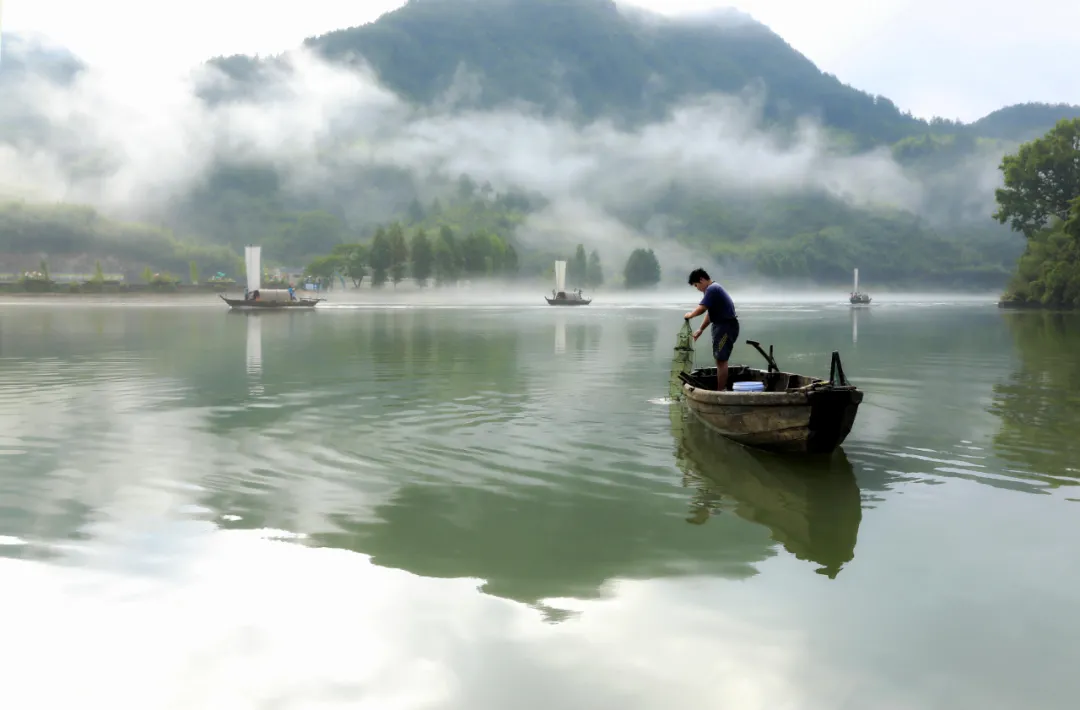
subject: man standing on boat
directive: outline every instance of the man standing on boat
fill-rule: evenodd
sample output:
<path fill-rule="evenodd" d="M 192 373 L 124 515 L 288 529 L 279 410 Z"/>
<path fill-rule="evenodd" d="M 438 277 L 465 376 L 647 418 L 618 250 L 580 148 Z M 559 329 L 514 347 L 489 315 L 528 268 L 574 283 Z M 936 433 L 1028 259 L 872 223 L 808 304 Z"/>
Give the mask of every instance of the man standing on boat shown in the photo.
<path fill-rule="evenodd" d="M 693 335 L 695 341 L 700 337 L 706 326 L 711 324 L 712 348 L 717 367 L 718 391 L 724 391 L 727 383 L 728 363 L 733 346 L 739 335 L 739 324 L 732 299 L 720 285 L 712 280 L 704 269 L 698 267 L 689 274 L 689 284 L 704 294 L 697 308 L 685 314 L 684 318 L 688 321 L 703 313 L 707 313 L 701 326 Z"/>

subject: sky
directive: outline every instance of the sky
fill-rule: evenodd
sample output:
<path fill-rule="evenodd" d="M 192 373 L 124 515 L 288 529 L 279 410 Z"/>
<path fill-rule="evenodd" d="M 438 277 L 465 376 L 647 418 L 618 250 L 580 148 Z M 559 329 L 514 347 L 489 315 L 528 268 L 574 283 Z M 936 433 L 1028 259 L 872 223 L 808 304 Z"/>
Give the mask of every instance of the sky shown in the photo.
<path fill-rule="evenodd" d="M 970 121 L 1002 106 L 1027 101 L 1080 103 L 1080 45 L 1072 36 L 1080 22 L 1080 3 L 1060 0 L 873 0 L 624 0 L 629 4 L 672 16 L 734 6 L 766 24 L 825 71 L 858 88 L 889 97 L 903 109 L 926 118 L 936 115 Z M 181 73 L 213 55 L 277 53 L 298 45 L 305 37 L 368 22 L 404 3 L 400 0 L 310 0 L 295 4 L 262 0 L 191 0 L 163 3 L 128 0 L 1 0 L 4 32 L 27 32 L 45 36 L 75 52 L 85 60 L 115 72 L 145 77 L 162 71 Z"/>

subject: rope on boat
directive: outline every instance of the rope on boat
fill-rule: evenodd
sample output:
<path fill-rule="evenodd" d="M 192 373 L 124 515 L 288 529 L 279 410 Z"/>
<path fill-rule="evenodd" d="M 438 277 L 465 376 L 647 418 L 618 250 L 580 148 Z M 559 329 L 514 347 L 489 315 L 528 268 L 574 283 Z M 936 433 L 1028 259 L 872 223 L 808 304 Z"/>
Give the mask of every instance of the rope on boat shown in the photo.
<path fill-rule="evenodd" d="M 677 335 L 672 362 L 669 389 L 669 397 L 674 401 L 682 400 L 683 395 L 683 383 L 679 374 L 689 375 L 693 371 L 694 358 L 692 330 L 689 321 L 684 320 L 684 324 Z"/>

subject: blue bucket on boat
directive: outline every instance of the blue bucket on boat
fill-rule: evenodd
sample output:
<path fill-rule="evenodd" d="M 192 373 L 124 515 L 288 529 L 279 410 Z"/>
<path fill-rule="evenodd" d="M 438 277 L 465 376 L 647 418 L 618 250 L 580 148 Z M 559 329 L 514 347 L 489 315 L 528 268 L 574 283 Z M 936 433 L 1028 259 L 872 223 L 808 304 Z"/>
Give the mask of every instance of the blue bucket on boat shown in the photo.
<path fill-rule="evenodd" d="M 733 391 L 738 392 L 760 392 L 764 391 L 764 383 L 756 381 L 745 381 L 743 382 L 737 382 L 733 383 Z"/>

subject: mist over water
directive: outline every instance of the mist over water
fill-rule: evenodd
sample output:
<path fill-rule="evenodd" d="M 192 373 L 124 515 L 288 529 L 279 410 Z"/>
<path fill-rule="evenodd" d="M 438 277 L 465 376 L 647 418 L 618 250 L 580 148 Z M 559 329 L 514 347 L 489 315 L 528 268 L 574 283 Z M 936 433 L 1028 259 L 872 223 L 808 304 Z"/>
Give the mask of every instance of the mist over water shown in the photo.
<path fill-rule="evenodd" d="M 306 295 L 327 299 L 316 306 L 317 310 L 324 311 L 362 306 L 380 308 L 478 308 L 501 309 L 535 308 L 566 313 L 623 308 L 690 310 L 701 301 L 700 293 L 688 285 L 682 288 L 670 287 L 640 290 L 608 289 L 583 289 L 583 296 L 592 299 L 591 305 L 567 308 L 550 306 L 544 299 L 551 296 L 552 284 L 544 280 L 522 280 L 511 283 L 464 283 L 455 287 L 419 288 L 413 283 L 374 289 L 365 284 L 360 288 L 334 289 Z M 0 294 L 0 303 L 25 307 L 63 305 L 68 308 L 129 305 L 135 307 L 150 305 L 181 308 L 202 307 L 219 309 L 225 306 L 218 296 L 204 293 L 185 295 L 157 295 L 149 293 L 126 294 L 32 295 Z M 738 311 L 762 308 L 811 308 L 850 309 L 848 294 L 838 289 L 778 289 L 765 286 L 751 287 L 727 285 L 714 276 L 730 293 Z M 966 304 L 993 304 L 1001 298 L 999 293 L 875 291 L 872 309 L 884 309 Z"/>

